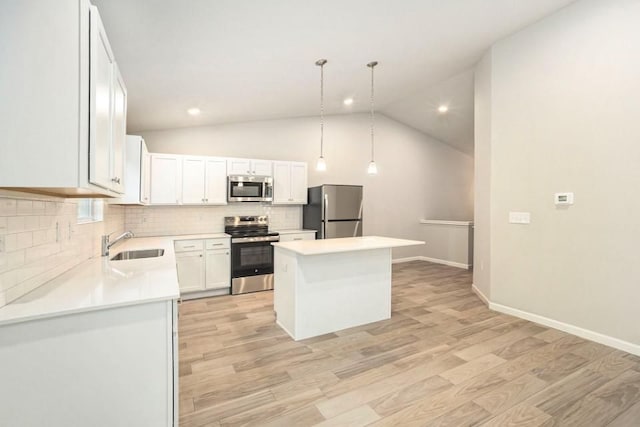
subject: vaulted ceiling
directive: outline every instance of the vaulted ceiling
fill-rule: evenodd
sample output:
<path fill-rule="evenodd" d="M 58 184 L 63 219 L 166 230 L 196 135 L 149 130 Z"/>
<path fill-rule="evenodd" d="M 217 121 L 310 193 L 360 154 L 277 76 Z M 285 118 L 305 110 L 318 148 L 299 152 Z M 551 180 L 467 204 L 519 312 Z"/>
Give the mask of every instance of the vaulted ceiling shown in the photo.
<path fill-rule="evenodd" d="M 325 58 L 325 108 L 327 115 L 368 111 L 370 72 L 365 64 L 376 59 L 376 104 L 379 111 L 471 154 L 473 148 L 473 66 L 494 42 L 573 2 L 568 0 L 330 0 L 311 2 L 296 0 L 93 0 L 100 12 L 129 92 L 128 132 L 246 121 L 317 115 L 319 110 L 319 69 L 314 64 L 317 59 Z M 191 117 L 186 110 L 198 106 L 201 115 Z M 354 104 L 345 107 L 342 99 L 353 96 Z M 440 104 L 450 107 L 446 114 L 437 113 Z"/>

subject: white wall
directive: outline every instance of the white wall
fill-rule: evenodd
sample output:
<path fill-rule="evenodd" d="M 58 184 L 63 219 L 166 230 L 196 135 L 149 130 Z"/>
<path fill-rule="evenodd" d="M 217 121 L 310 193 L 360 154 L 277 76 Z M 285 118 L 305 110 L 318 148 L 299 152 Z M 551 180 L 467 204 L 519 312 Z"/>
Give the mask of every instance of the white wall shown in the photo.
<path fill-rule="evenodd" d="M 640 299 L 640 268 L 638 248 L 640 237 L 638 184 L 640 180 L 640 3 L 636 0 L 584 0 L 574 4 L 493 46 L 491 56 L 491 104 L 490 167 L 477 161 L 478 175 L 490 173 L 491 241 L 491 300 L 496 303 L 589 332 L 595 337 L 640 353 L 640 335 L 638 303 Z M 562 191 L 575 191 L 575 205 L 567 208 L 554 207 L 553 193 Z M 508 225 L 508 211 L 531 211 L 531 225 Z M 485 137 L 475 142 L 487 149 Z"/>
<path fill-rule="evenodd" d="M 410 238 L 416 238 L 420 233 L 419 218 L 469 220 L 473 215 L 473 161 L 471 157 L 400 123 L 381 115 L 376 116 L 376 160 L 380 174 L 372 177 L 365 174 L 370 155 L 369 118 L 366 114 L 327 116 L 325 126 L 325 157 L 329 168 L 323 173 L 315 171 L 315 163 L 319 155 L 319 122 L 317 118 L 302 118 L 156 131 L 141 132 L 151 152 L 244 157 L 305 161 L 309 163 L 309 186 L 324 184 L 364 184 L 364 230 L 365 234 Z M 402 248 L 394 251 L 394 257 L 420 255 L 424 249 Z"/>
<path fill-rule="evenodd" d="M 474 129 L 475 147 L 474 160 L 475 164 L 474 171 L 475 196 L 474 203 L 474 266 L 473 285 L 487 298 L 491 297 L 490 281 L 491 277 L 491 203 L 491 93 L 491 52 L 490 50 L 478 64 L 475 71 L 474 110 Z"/>

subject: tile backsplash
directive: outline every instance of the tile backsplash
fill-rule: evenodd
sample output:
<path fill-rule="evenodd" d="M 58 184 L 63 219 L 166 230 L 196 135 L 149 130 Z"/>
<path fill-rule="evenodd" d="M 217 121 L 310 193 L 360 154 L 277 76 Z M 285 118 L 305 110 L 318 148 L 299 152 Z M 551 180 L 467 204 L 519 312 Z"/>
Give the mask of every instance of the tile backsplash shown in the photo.
<path fill-rule="evenodd" d="M 82 262 L 94 256 L 100 256 L 100 235 L 120 232 L 124 229 L 125 207 L 104 204 L 104 221 L 85 224 L 77 224 L 77 202 L 73 200 L 57 199 L 19 198 L 0 196 L 0 307 L 16 299 Z"/>
<path fill-rule="evenodd" d="M 100 239 L 103 234 L 122 233 L 125 229 L 133 231 L 136 237 L 224 232 L 224 217 L 239 215 L 268 215 L 271 230 L 298 229 L 302 224 L 302 208 L 298 206 L 273 206 L 265 204 L 237 204 L 225 206 L 134 206 L 104 205 L 104 221 L 77 225 L 77 201 L 71 199 L 43 198 L 24 196 L 6 196 L 2 194 L 0 198 L 0 307 L 24 295 L 64 272 L 93 257 L 100 256 Z"/>
<path fill-rule="evenodd" d="M 268 215 L 271 230 L 297 229 L 302 227 L 302 208 L 298 206 L 275 206 L 264 204 L 248 203 L 223 206 L 155 206 L 151 207 L 141 206 L 126 206 L 125 221 L 125 229 L 130 230 L 138 237 L 150 236 L 212 233 L 224 231 L 224 216 L 250 215 Z"/>

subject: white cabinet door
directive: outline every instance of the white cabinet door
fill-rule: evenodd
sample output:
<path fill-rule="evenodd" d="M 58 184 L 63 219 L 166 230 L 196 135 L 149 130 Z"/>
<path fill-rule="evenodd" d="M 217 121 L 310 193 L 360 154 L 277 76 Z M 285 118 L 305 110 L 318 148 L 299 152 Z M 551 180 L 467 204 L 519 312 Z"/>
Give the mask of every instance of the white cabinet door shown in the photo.
<path fill-rule="evenodd" d="M 205 282 L 205 275 L 203 251 L 195 251 L 193 252 L 188 252 L 176 253 L 176 259 L 178 279 L 180 291 L 182 293 L 203 290 Z"/>
<path fill-rule="evenodd" d="M 230 259 L 230 249 L 218 249 L 214 250 L 206 250 L 206 261 L 205 286 L 206 290 L 213 289 L 230 288 L 230 276 L 231 272 Z"/>
<path fill-rule="evenodd" d="M 290 162 L 277 162 L 273 162 L 273 204 L 289 204 L 291 197 L 291 177 Z"/>
<path fill-rule="evenodd" d="M 92 7 L 90 12 L 91 22 L 91 44 L 90 67 L 91 73 L 90 114 L 93 119 L 90 123 L 89 156 L 89 182 L 105 188 L 111 188 L 112 184 L 111 167 L 110 162 L 112 143 L 112 121 L 113 107 L 114 57 L 96 7 Z"/>
<path fill-rule="evenodd" d="M 141 159 L 140 182 L 140 202 L 146 205 L 150 204 L 151 184 L 151 180 L 150 173 L 151 165 L 150 163 L 151 159 L 145 142 L 142 139 L 141 144 Z"/>
<path fill-rule="evenodd" d="M 110 155 L 111 175 L 111 189 L 119 193 L 124 193 L 125 187 L 125 175 L 124 170 L 126 131 L 127 93 L 126 87 L 118 69 L 114 63 L 113 107 L 112 124 L 112 143 Z"/>
<path fill-rule="evenodd" d="M 273 164 L 273 179 L 274 191 L 273 204 L 307 204 L 307 164 L 303 162 L 285 162 L 275 161 Z"/>
<path fill-rule="evenodd" d="M 206 161 L 206 171 L 205 202 L 208 204 L 223 205 L 227 204 L 227 166 L 226 159 L 208 158 Z"/>
<path fill-rule="evenodd" d="M 265 160 L 245 159 L 228 159 L 227 164 L 227 175 L 249 175 L 272 176 L 272 161 Z"/>
<path fill-rule="evenodd" d="M 272 167 L 273 161 L 257 160 L 251 160 L 251 174 L 261 176 L 272 176 Z"/>
<path fill-rule="evenodd" d="M 307 164 L 302 162 L 292 162 L 290 165 L 290 196 L 292 204 L 307 204 Z M 275 184 L 275 177 L 274 182 Z"/>
<path fill-rule="evenodd" d="M 201 204 L 205 203 L 205 159 L 198 157 L 184 157 L 182 165 L 182 204 Z"/>
<path fill-rule="evenodd" d="M 229 159 L 227 165 L 227 171 L 228 175 L 251 175 L 251 159 Z"/>
<path fill-rule="evenodd" d="M 315 233 L 311 232 L 307 233 L 303 233 L 285 234 L 280 234 L 280 242 L 298 241 L 301 240 L 315 240 Z"/>
<path fill-rule="evenodd" d="M 181 176 L 181 165 L 179 156 L 153 154 L 151 157 L 151 204 L 179 204 L 180 196 L 179 191 L 180 187 L 179 183 Z"/>

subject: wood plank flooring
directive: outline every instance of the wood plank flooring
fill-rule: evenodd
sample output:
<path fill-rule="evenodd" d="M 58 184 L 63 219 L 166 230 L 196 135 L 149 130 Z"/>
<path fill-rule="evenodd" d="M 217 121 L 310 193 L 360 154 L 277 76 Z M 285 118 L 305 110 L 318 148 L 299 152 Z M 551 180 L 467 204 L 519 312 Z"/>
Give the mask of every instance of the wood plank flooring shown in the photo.
<path fill-rule="evenodd" d="M 421 261 L 417 261 L 393 266 L 393 313 L 391 319 L 294 343 L 275 323 L 271 292 L 186 301 L 180 304 L 179 335 L 180 355 L 180 422 L 182 426 L 481 426 L 595 426 L 640 427 L 640 358 L 581 338 L 489 310 L 471 291 L 471 272 Z"/>

